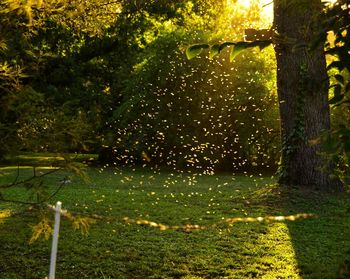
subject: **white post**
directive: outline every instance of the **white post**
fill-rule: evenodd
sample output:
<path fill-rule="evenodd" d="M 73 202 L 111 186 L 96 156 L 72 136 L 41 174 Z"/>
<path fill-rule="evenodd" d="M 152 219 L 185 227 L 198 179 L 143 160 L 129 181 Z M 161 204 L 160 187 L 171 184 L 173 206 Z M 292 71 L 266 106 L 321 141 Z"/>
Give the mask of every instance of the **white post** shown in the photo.
<path fill-rule="evenodd" d="M 51 258 L 50 262 L 50 266 L 49 279 L 55 279 L 56 259 L 57 254 L 58 238 L 59 232 L 60 220 L 61 206 L 62 204 L 59 200 L 56 204 L 55 211 L 55 217 L 54 232 L 52 242 Z"/>

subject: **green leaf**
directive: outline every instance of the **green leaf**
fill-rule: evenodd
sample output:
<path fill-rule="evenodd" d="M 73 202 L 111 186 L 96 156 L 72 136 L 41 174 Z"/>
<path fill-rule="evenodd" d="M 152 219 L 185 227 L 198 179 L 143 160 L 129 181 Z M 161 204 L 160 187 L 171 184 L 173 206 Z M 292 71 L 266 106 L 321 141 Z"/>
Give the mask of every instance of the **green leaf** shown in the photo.
<path fill-rule="evenodd" d="M 217 44 L 214 45 L 210 48 L 209 57 L 211 59 L 220 53 L 221 49 L 220 50 L 221 45 Z"/>
<path fill-rule="evenodd" d="M 344 85 L 344 77 L 342 75 L 338 74 L 337 73 L 334 77 L 340 84 Z"/>
<path fill-rule="evenodd" d="M 336 68 L 340 71 L 342 71 L 345 67 L 344 63 L 341 61 L 334 61 L 329 65 L 328 65 L 327 69 L 330 70 L 328 69 Z"/>
<path fill-rule="evenodd" d="M 205 49 L 209 48 L 209 45 L 207 44 L 196 44 L 198 45 L 193 45 L 186 49 L 186 55 L 188 60 L 192 59 L 197 56 Z"/>
<path fill-rule="evenodd" d="M 235 44 L 232 49 L 230 55 L 230 61 L 232 62 L 239 53 L 240 53 L 247 48 L 249 44 L 246 42 L 239 42 Z"/>
<path fill-rule="evenodd" d="M 337 85 L 334 85 L 334 97 L 340 96 L 341 94 L 341 86 L 339 84 L 335 84 Z"/>
<path fill-rule="evenodd" d="M 336 104 L 340 102 L 344 97 L 344 95 L 336 95 L 331 99 L 329 100 L 329 104 Z"/>
<path fill-rule="evenodd" d="M 350 91 L 350 83 L 349 81 L 346 85 L 344 90 L 345 92 L 346 93 Z"/>
<path fill-rule="evenodd" d="M 211 59 L 217 55 L 224 49 L 229 46 L 233 46 L 233 48 L 230 55 L 230 59 L 231 61 L 243 50 L 248 48 L 259 47 L 260 51 L 269 46 L 272 42 L 271 40 L 261 40 L 263 41 L 243 42 L 225 42 L 221 44 L 214 44 L 210 49 L 209 55 L 210 59 Z M 195 51 L 196 51 L 200 52 L 199 53 L 195 55 L 198 55 L 202 50 L 197 50 L 197 48 L 207 47 L 207 45 L 196 45 L 191 47 L 196 47 Z"/>
<path fill-rule="evenodd" d="M 221 44 L 219 48 L 219 52 L 220 52 L 225 48 L 227 47 L 236 45 L 236 43 L 234 42 L 225 42 Z"/>
<path fill-rule="evenodd" d="M 344 101 L 339 102 L 333 106 L 336 107 L 341 106 L 345 104 L 346 104 L 350 110 L 350 100 L 346 100 Z"/>
<path fill-rule="evenodd" d="M 258 41 L 258 46 L 260 50 L 261 51 L 272 44 L 272 41 L 271 40 L 268 40 L 264 41 Z"/>

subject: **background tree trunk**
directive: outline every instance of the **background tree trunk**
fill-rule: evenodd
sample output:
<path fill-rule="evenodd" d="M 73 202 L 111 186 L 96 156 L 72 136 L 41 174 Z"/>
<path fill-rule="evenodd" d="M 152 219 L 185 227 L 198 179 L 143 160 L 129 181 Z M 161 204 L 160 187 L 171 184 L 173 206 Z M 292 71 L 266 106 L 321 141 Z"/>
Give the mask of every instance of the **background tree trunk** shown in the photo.
<path fill-rule="evenodd" d="M 282 153 L 280 173 L 280 183 L 306 186 L 324 189 L 331 189 L 338 190 L 342 188 L 339 180 L 331 180 L 327 172 L 321 170 L 323 163 L 318 153 L 320 149 L 319 145 L 310 143 L 310 141 L 317 139 L 322 131 L 330 128 L 330 115 L 328 101 L 328 87 L 329 87 L 324 50 L 322 45 L 313 51 L 309 52 L 306 46 L 310 44 L 316 32 L 316 18 L 322 8 L 321 0 L 296 0 L 290 1 L 274 0 L 274 25 L 279 37 L 275 45 L 277 64 L 277 84 L 280 110 L 282 145 Z"/>

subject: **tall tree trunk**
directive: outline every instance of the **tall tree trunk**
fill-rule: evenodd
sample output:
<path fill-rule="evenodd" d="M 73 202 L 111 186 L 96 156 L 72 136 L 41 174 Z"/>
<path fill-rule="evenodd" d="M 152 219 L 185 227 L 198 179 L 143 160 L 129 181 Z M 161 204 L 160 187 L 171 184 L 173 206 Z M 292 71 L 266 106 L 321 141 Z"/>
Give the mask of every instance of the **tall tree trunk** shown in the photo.
<path fill-rule="evenodd" d="M 319 155 L 320 145 L 310 143 L 319 137 L 322 131 L 330 128 L 330 115 L 328 101 L 328 79 L 324 51 L 322 46 L 311 52 L 305 46 L 310 44 L 316 32 L 316 18 L 322 8 L 321 0 L 274 0 L 274 25 L 278 35 L 275 45 L 277 64 L 277 84 L 280 110 L 282 145 L 282 152 L 280 172 L 280 183 L 337 190 L 341 189 L 341 184 L 339 180 L 331 180 L 328 172 L 320 169 L 325 167 Z"/>

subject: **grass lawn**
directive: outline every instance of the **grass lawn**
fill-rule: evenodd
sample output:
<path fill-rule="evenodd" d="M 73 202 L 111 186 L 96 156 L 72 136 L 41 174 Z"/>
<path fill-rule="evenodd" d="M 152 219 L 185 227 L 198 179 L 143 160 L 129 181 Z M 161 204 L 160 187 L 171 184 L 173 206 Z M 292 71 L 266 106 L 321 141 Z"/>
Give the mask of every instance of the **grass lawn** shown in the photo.
<path fill-rule="evenodd" d="M 89 168 L 89 182 L 77 177 L 71 177 L 71 183 L 64 186 L 52 201 L 61 200 L 65 209 L 86 214 L 96 214 L 105 217 L 91 226 L 87 235 L 83 235 L 79 230 L 73 231 L 71 222 L 63 218 L 61 222 L 56 278 L 63 278 L 225 278 L 340 278 L 341 265 L 350 259 L 350 219 L 348 194 L 322 194 L 292 189 L 278 188 L 272 178 L 224 175 L 204 176 L 192 174 L 164 172 L 139 169 Z M 32 244 L 28 244 L 32 234 L 32 225 L 39 223 L 39 217 L 30 210 L 24 210 L 29 206 L 0 202 L 0 278 L 45 278 L 48 274 L 51 242 L 41 238 Z M 259 222 L 257 217 L 294 215 L 299 213 L 316 214 L 313 218 L 274 221 L 265 219 Z M 14 199 L 26 199 L 29 191 L 18 187 L 2 190 L 4 197 Z M 48 191 L 53 191 L 65 174 L 58 172 L 44 177 Z M 16 168 L 4 167 L 0 169 L 0 185 L 12 181 L 17 172 Z M 189 231 L 171 228 L 171 226 L 184 226 L 188 224 L 198 224 L 204 229 Z M 134 220 L 147 220 L 154 223 L 135 224 L 123 221 L 124 216 Z M 33 171 L 29 168 L 22 168 L 20 172 L 20 179 L 30 176 Z M 228 222 L 228 218 L 242 217 L 241 222 Z M 160 230 L 155 224 L 163 224 L 171 229 Z M 37 172 L 45 172 L 49 170 L 37 168 Z"/>

